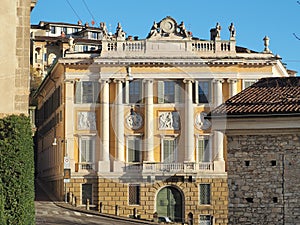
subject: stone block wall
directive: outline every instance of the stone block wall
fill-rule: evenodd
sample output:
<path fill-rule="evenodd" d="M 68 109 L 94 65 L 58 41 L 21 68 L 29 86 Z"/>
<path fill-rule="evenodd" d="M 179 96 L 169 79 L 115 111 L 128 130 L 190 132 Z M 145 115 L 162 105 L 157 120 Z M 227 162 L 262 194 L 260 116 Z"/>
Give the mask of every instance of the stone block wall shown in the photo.
<path fill-rule="evenodd" d="M 228 135 L 228 174 L 229 196 L 229 224 L 295 224 L 300 221 L 300 198 L 299 194 L 300 186 L 300 159 L 299 155 L 300 151 L 300 133 L 266 135 L 268 131 L 265 135 Z"/>

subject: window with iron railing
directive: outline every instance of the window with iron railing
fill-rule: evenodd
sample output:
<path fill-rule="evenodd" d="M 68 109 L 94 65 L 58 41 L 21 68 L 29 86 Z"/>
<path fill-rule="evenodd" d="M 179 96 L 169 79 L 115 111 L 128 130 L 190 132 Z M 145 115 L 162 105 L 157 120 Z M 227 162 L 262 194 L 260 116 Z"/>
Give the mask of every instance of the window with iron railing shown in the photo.
<path fill-rule="evenodd" d="M 201 205 L 210 205 L 211 203 L 211 185 L 209 184 L 200 184 L 199 187 L 199 195 L 200 199 L 199 200 Z"/>
<path fill-rule="evenodd" d="M 138 184 L 129 184 L 128 189 L 129 199 L 128 197 L 129 201 L 129 205 L 140 205 L 140 185 Z"/>

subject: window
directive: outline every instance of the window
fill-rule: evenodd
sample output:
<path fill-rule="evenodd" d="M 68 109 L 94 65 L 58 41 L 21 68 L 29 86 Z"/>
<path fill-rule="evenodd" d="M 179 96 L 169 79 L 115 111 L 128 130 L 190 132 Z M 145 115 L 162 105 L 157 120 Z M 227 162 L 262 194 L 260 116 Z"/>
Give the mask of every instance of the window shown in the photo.
<path fill-rule="evenodd" d="M 199 220 L 199 225 L 212 225 L 213 223 L 212 216 L 208 215 L 200 215 Z"/>
<path fill-rule="evenodd" d="M 67 27 L 63 27 L 62 30 L 64 33 L 65 34 L 67 34 L 67 30 L 68 31 Z"/>
<path fill-rule="evenodd" d="M 209 205 L 211 201 L 211 185 L 209 184 L 200 184 L 199 191 L 200 200 L 200 204 L 202 204 Z"/>
<path fill-rule="evenodd" d="M 195 81 L 195 103 L 209 103 L 211 100 L 211 82 L 209 81 L 203 81 L 197 80 L 199 81 Z"/>
<path fill-rule="evenodd" d="M 54 26 L 50 26 L 50 32 L 51 34 L 55 34 L 56 32 L 56 27 Z"/>
<path fill-rule="evenodd" d="M 91 38 L 94 39 L 98 39 L 98 33 L 96 32 L 91 32 Z"/>
<path fill-rule="evenodd" d="M 77 82 L 76 85 L 75 102 L 76 104 L 89 103 L 98 103 L 99 101 L 99 83 L 97 82 L 88 81 L 84 81 L 82 82 Z"/>
<path fill-rule="evenodd" d="M 134 80 L 132 81 L 128 81 L 124 83 L 125 87 L 124 86 L 125 94 L 122 96 L 124 97 L 123 102 L 126 103 L 141 103 L 142 101 L 142 80 Z"/>
<path fill-rule="evenodd" d="M 140 185 L 138 184 L 129 184 L 128 190 L 129 194 L 129 205 L 139 205 L 140 203 Z"/>
<path fill-rule="evenodd" d="M 90 204 L 92 204 L 92 184 L 82 184 L 82 188 L 81 192 L 82 190 L 81 196 L 82 194 L 82 204 L 86 204 L 87 203 L 87 199 L 89 199 Z"/>
<path fill-rule="evenodd" d="M 180 102 L 180 86 L 178 82 L 176 81 L 158 81 L 158 103 L 173 103 Z"/>
<path fill-rule="evenodd" d="M 87 52 L 89 49 L 87 45 L 84 45 L 83 48 L 83 52 Z"/>
<path fill-rule="evenodd" d="M 80 143 L 79 147 L 80 151 L 80 162 L 82 166 L 81 170 L 82 169 L 92 169 L 92 165 L 94 161 L 95 143 L 95 137 L 91 136 L 82 136 L 80 139 Z"/>
<path fill-rule="evenodd" d="M 243 80 L 243 89 L 245 89 L 250 86 L 254 84 L 255 82 L 256 84 L 256 80 Z"/>
<path fill-rule="evenodd" d="M 134 137 L 128 137 L 127 142 L 127 161 L 130 162 L 141 162 L 141 155 L 142 157 L 141 150 L 141 139 L 140 137 L 136 137 L 132 136 Z"/>
<path fill-rule="evenodd" d="M 204 136 L 199 136 L 197 139 L 197 162 L 210 162 L 211 160 L 211 137 L 208 135 L 202 135 Z"/>
<path fill-rule="evenodd" d="M 177 161 L 177 140 L 174 138 L 164 138 L 162 141 L 162 157 L 163 155 L 162 161 L 166 163 L 172 163 Z"/>

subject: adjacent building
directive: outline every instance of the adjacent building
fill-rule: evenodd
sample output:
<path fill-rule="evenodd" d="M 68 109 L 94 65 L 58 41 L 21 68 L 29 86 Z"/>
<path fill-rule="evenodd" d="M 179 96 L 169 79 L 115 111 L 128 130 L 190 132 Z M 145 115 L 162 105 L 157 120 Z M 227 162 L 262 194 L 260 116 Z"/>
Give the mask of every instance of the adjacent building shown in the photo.
<path fill-rule="evenodd" d="M 205 119 L 206 113 L 263 77 L 291 77 L 278 56 L 272 54 L 269 48 L 268 37 L 264 39 L 265 49 L 261 52 L 255 52 L 243 47 L 236 46 L 236 32 L 232 23 L 229 27 L 227 40 L 221 40 L 220 24 L 210 30 L 211 38 L 207 40 L 196 38 L 185 27 L 183 22 L 178 23 L 171 17 L 167 17 L 158 22 L 154 22 L 147 37 L 143 39 L 128 37 L 119 23 L 114 34 L 109 34 L 104 23 L 100 27 L 97 41 L 99 48 L 95 51 L 79 51 L 76 42 L 70 41 L 49 70 L 42 83 L 33 95 L 33 100 L 37 102 L 36 122 L 37 154 L 37 167 L 38 177 L 47 182 L 59 199 L 69 196 L 70 200 L 74 199 L 79 206 L 89 204 L 99 207 L 102 212 L 151 220 L 159 216 L 166 216 L 177 222 L 192 221 L 196 224 L 228 224 L 227 156 L 226 141 L 222 132 L 213 130 L 213 123 Z"/>
<path fill-rule="evenodd" d="M 0 40 L 2 44 L 0 56 L 0 80 L 1 78 L 0 88 L 5 95 L 0 101 L 0 117 L 13 114 L 28 114 L 29 98 L 29 60 L 30 50 L 29 46 L 30 40 L 30 13 L 36 2 L 32 0 L 21 0 L 13 1 L 5 0 L 1 2 L 1 17 L 0 21 L 5 31 L 0 34 Z"/>
<path fill-rule="evenodd" d="M 287 77 L 283 78 L 263 78 L 253 85 L 225 102 L 225 103 L 213 110 L 209 116 L 214 122 L 216 130 L 221 130 L 227 135 L 229 202 L 229 224 L 298 224 L 300 220 L 300 198 L 299 194 L 300 182 L 299 174 L 300 170 L 300 82 L 300 77 Z"/>

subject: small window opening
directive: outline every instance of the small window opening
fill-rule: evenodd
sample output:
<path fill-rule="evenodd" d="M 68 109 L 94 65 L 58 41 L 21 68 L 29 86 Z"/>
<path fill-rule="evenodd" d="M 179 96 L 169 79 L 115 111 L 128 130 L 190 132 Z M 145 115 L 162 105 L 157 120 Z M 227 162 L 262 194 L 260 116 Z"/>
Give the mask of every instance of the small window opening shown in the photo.
<path fill-rule="evenodd" d="M 271 162 L 271 166 L 276 166 L 276 160 L 272 160 Z"/>
<path fill-rule="evenodd" d="M 246 198 L 246 201 L 249 203 L 253 203 L 253 198 Z"/>
<path fill-rule="evenodd" d="M 246 167 L 250 166 L 250 161 L 246 160 L 248 161 L 245 161 L 245 166 L 248 166 Z"/>

